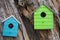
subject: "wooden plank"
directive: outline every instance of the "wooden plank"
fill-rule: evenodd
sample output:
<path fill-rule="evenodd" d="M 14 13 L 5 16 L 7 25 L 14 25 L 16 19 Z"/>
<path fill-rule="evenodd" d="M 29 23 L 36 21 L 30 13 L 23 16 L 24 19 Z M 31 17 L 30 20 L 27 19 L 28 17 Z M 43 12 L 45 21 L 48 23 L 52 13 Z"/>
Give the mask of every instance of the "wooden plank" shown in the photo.
<path fill-rule="evenodd" d="M 24 40 L 29 40 L 27 37 L 27 33 L 25 28 L 23 27 L 25 27 L 23 23 L 22 22 L 22 21 L 19 15 L 14 3 L 14 0 L 0 0 L 1 3 L 0 4 L 1 4 L 0 7 L 1 9 L 2 7 L 4 11 L 3 12 L 3 13 L 6 18 L 10 16 L 10 15 L 14 15 L 20 22 L 21 20 L 21 22 L 23 26 L 19 26 L 24 29 L 19 30 L 21 29 L 19 29 L 18 37 L 16 38 L 10 37 L 6 37 L 0 36 L 0 40 L 21 40 L 26 39 Z M 4 17 L 3 21 L 5 19 Z M 2 26 L 3 25 L 0 26 L 1 28 Z M 0 13 L 1 15 L 1 11 Z M 18 15 L 17 16 L 17 14 L 18 14 Z M 22 31 L 21 32 L 21 30 L 22 30 Z M 0 32 L 1 32 L 1 31 L 0 30 Z M 23 33 L 22 34 L 22 32 L 23 32 Z M 26 34 L 24 34 L 24 33 L 25 33 Z M 22 35 L 23 35 L 23 36 L 22 37 Z M 24 39 L 23 37 L 24 36 Z"/>
<path fill-rule="evenodd" d="M 51 2 L 51 0 L 46 1 L 46 0 L 44 1 L 44 4 L 46 4 L 48 7 L 51 8 L 56 16 L 54 16 L 54 29 L 51 30 L 35 30 L 33 29 L 34 26 L 31 24 L 30 20 L 32 20 L 32 17 L 31 17 L 36 9 L 35 9 L 35 6 L 38 6 L 36 8 L 38 8 L 40 4 L 41 5 L 42 1 L 40 0 L 37 1 L 35 0 L 35 1 L 34 0 L 31 0 L 31 2 L 33 2 L 33 4 L 36 4 L 31 6 L 30 2 L 28 5 L 26 5 L 26 7 L 22 6 L 23 7 L 23 10 L 21 11 L 21 8 L 20 8 L 20 13 L 19 10 L 17 9 L 17 7 L 16 7 L 17 5 L 14 4 L 14 0 L 0 0 L 0 17 L 1 19 L 0 19 L 0 40 L 60 40 L 60 30 L 57 22 L 59 22 L 60 23 L 60 21 L 56 21 L 59 20 L 59 17 L 58 14 L 59 14 L 58 10 L 57 11 L 53 3 Z M 4 37 L 2 36 L 2 31 L 3 29 L 2 28 L 3 28 L 3 23 L 1 23 L 2 20 L 3 20 L 11 15 L 14 15 L 21 22 L 21 25 L 19 25 L 18 37 L 17 38 L 14 38 L 14 37 Z M 21 16 L 21 13 L 23 13 L 25 15 L 26 14 L 26 16 Z M 30 1 L 30 0 L 27 0 L 27 1 Z M 40 2 L 38 3 L 38 2 Z M 26 11 L 28 11 L 26 12 Z M 57 16 L 57 18 L 56 17 Z M 25 1 L 26 1 L 26 0 Z M 23 2 L 24 3 L 24 2 Z M 51 7 L 52 7 L 52 8 Z M 26 13 L 27 13 L 27 14 Z M 31 17 L 31 18 L 30 17 Z M 33 22 L 33 21 L 32 21 Z"/>

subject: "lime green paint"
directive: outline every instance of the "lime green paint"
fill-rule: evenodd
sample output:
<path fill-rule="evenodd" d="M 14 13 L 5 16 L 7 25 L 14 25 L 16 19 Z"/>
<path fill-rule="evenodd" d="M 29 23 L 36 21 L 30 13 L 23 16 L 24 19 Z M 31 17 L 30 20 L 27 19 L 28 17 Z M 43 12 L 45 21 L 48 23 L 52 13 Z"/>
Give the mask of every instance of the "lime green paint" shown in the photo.
<path fill-rule="evenodd" d="M 53 13 L 49 8 L 44 5 L 40 6 L 34 13 L 34 29 L 52 29 L 53 27 Z M 45 17 L 41 17 L 41 13 L 44 12 L 46 13 L 46 16 Z"/>

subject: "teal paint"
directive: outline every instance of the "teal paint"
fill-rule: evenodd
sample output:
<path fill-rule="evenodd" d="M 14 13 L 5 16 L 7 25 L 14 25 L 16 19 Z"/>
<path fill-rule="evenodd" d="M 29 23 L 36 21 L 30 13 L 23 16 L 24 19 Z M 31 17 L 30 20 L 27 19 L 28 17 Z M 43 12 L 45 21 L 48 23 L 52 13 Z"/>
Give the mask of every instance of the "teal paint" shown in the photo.
<path fill-rule="evenodd" d="M 18 31 L 18 25 L 19 23 L 13 18 L 15 17 L 12 17 L 8 18 L 5 22 L 4 20 L 3 32 L 3 36 L 6 36 L 17 37 Z"/>

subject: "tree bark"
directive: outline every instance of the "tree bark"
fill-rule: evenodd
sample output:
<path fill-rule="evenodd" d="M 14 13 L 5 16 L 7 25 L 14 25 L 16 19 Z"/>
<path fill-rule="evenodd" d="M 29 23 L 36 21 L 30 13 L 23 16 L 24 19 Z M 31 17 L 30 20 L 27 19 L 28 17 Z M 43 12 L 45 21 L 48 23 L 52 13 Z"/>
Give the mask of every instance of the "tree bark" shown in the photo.
<path fill-rule="evenodd" d="M 60 7 L 59 3 L 60 5 L 60 1 L 58 0 L 0 0 L 0 40 L 60 40 L 60 14 L 58 13 L 60 13 L 59 9 L 60 11 L 59 7 Z M 44 3 L 46 6 L 47 6 L 53 11 L 54 15 L 54 28 L 50 30 L 34 30 L 33 19 L 34 14 L 33 16 L 35 10 Z M 13 15 L 18 19 L 16 20 L 20 20 L 18 21 L 22 23 L 19 25 L 19 27 L 18 36 L 16 38 L 12 37 L 3 37 L 2 35 L 3 25 L 2 20 L 3 20 L 8 17 L 12 15 Z"/>

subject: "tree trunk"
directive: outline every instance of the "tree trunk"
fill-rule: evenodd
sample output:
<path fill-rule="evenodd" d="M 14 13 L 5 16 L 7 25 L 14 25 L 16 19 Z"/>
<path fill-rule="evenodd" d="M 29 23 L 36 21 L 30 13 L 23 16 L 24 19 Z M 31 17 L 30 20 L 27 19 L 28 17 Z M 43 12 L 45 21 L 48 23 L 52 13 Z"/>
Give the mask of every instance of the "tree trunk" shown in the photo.
<path fill-rule="evenodd" d="M 60 13 L 59 15 L 60 11 L 60 7 L 59 9 L 60 5 L 59 6 L 60 2 L 59 0 L 0 0 L 0 40 L 60 40 Z M 53 11 L 54 15 L 54 28 L 50 30 L 34 30 L 33 20 L 33 16 L 34 12 L 37 8 L 43 4 L 43 3 L 47 6 Z M 8 17 L 12 15 L 13 15 L 21 22 L 21 26 L 20 24 L 19 27 L 18 36 L 16 38 L 12 37 L 3 37 L 2 35 L 3 25 L 2 20 L 3 20 Z"/>

